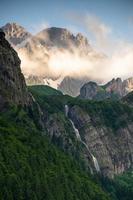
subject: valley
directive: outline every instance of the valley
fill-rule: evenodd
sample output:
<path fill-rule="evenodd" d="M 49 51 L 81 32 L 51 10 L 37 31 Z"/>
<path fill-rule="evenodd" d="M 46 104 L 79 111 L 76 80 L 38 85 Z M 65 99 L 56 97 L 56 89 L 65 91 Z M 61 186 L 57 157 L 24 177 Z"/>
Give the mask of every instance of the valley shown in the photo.
<path fill-rule="evenodd" d="M 113 80 L 103 85 L 90 81 L 88 77 L 76 78 L 65 76 L 63 82 L 56 84 L 57 88 L 52 88 L 48 82 L 57 81 L 57 79 L 49 76 L 41 79 L 30 74 L 30 83 L 27 87 L 26 81 L 20 67 L 21 61 L 18 54 L 14 48 L 24 48 L 30 55 L 35 56 L 33 46 L 37 47 L 38 43 L 45 46 L 48 51 L 48 46 L 52 52 L 54 47 L 59 48 L 66 48 L 72 51 L 74 46 L 80 49 L 80 53 L 87 54 L 93 51 L 86 38 L 79 34 L 75 36 L 65 29 L 52 28 L 41 32 L 34 37 L 29 33 L 24 33 L 25 29 L 14 24 L 7 24 L 5 28 L 0 29 L 0 198 L 4 200 L 26 200 L 24 199 L 39 200 L 43 199 L 50 200 L 132 200 L 133 194 L 133 183 L 132 179 L 133 159 L 133 91 L 133 78 L 128 78 L 123 81 L 119 78 Z M 93 57 L 90 53 L 91 59 L 97 57 L 102 60 L 104 56 L 98 54 L 94 51 Z M 49 31 L 50 39 L 44 42 L 44 37 Z M 68 92 L 65 92 L 63 84 Z M 46 78 L 47 86 L 45 83 L 44 78 Z M 17 34 L 13 31 L 15 27 Z M 48 58 L 46 51 L 44 55 Z M 70 94 L 68 88 L 72 89 Z M 30 42 L 25 44 L 25 40 Z M 83 48 L 87 51 L 82 52 Z M 68 46 L 68 43 L 74 43 Z M 56 89 L 62 88 L 61 91 Z M 20 43 L 24 45 L 20 47 Z"/>

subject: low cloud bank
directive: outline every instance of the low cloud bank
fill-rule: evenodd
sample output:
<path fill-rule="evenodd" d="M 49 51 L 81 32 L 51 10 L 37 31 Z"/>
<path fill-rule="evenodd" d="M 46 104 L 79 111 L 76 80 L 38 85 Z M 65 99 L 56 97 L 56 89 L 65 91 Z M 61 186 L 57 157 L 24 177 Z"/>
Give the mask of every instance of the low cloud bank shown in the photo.
<path fill-rule="evenodd" d="M 95 17 L 87 16 L 81 19 L 83 26 L 95 36 L 96 45 L 98 49 L 103 47 L 104 50 L 108 49 L 111 53 L 108 57 L 104 56 L 98 54 L 93 51 L 86 55 L 82 55 L 78 48 L 73 48 L 72 52 L 65 49 L 60 49 L 53 46 L 50 50 L 46 47 L 41 45 L 37 45 L 32 48 L 32 53 L 29 54 L 25 49 L 19 49 L 18 52 L 20 57 L 22 61 L 22 65 L 21 63 L 23 73 L 27 75 L 35 75 L 47 77 L 51 77 L 55 79 L 59 77 L 70 76 L 83 78 L 81 77 L 88 76 L 91 80 L 95 80 L 105 82 L 113 78 L 120 77 L 125 78 L 133 76 L 133 45 L 126 42 L 120 41 L 112 41 L 110 38 L 111 28 L 107 26 Z M 79 23 L 81 21 L 78 19 Z"/>

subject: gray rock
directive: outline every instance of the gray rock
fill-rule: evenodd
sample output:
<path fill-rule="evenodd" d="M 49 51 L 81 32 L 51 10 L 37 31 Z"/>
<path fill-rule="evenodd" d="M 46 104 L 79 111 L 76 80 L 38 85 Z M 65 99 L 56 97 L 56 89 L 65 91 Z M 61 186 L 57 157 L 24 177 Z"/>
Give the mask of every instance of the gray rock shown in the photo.
<path fill-rule="evenodd" d="M 23 74 L 21 73 L 20 64 L 20 60 L 16 52 L 11 46 L 5 38 L 4 36 L 5 36 L 4 32 L 1 31 L 0 34 L 0 102 L 1 108 L 2 108 L 4 104 L 9 103 L 17 105 L 21 105 L 20 104 L 23 106 L 30 104 L 30 99 L 25 82 Z"/>
<path fill-rule="evenodd" d="M 67 94 L 74 97 L 78 96 L 80 92 L 80 88 L 87 82 L 89 81 L 89 78 L 86 77 L 82 78 L 74 78 L 67 76 L 67 78 L 66 76 L 60 84 L 59 83 L 58 89 L 64 93 L 65 94 Z"/>
<path fill-rule="evenodd" d="M 119 174 L 124 172 L 133 167 L 133 123 L 129 121 L 127 125 L 123 128 L 119 128 L 115 134 L 114 133 L 112 129 L 108 127 L 103 124 L 99 125 L 95 123 L 96 119 L 88 114 L 87 112 L 83 111 L 80 107 L 76 106 L 73 106 L 70 110 L 69 114 L 75 125 L 79 131 L 80 135 L 82 139 L 87 145 L 90 151 L 97 159 L 100 166 L 101 171 L 103 175 L 112 178 L 114 177 L 114 174 Z"/>
<path fill-rule="evenodd" d="M 31 34 L 28 32 L 21 26 L 15 23 L 8 23 L 4 26 L 0 28 L 5 32 L 6 36 L 6 39 L 14 46 L 19 45 L 25 40 L 31 37 Z"/>
<path fill-rule="evenodd" d="M 133 78 L 129 78 L 123 81 L 119 78 L 115 79 L 112 79 L 111 81 L 104 85 L 99 85 L 93 82 L 89 82 L 82 86 L 80 90 L 80 98 L 86 99 L 101 100 L 109 98 L 115 99 L 119 99 L 121 98 L 130 92 L 133 91 Z"/>

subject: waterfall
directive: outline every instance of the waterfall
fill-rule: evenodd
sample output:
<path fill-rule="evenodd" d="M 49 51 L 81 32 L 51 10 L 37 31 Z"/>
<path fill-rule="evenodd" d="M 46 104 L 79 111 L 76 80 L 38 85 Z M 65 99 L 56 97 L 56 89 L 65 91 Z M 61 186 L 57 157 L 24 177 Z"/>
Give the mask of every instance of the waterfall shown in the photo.
<path fill-rule="evenodd" d="M 90 151 L 87 144 L 82 140 L 78 130 L 75 126 L 74 122 L 69 118 L 68 115 L 69 109 L 68 105 L 65 105 L 65 113 L 66 117 L 68 117 L 70 122 L 71 122 L 72 126 L 78 140 L 85 146 L 91 157 L 94 164 L 94 166 L 97 172 L 100 172 L 100 168 L 98 162 L 96 158 Z"/>
<path fill-rule="evenodd" d="M 78 129 L 76 128 L 72 120 L 70 119 L 69 119 L 71 123 L 75 133 L 78 140 L 82 142 Z"/>
<path fill-rule="evenodd" d="M 97 172 L 100 172 L 100 168 L 98 162 L 96 158 L 93 154 L 91 154 L 95 168 Z"/>
<path fill-rule="evenodd" d="M 68 105 L 65 105 L 65 113 L 66 117 L 68 117 L 68 113 L 69 109 Z"/>

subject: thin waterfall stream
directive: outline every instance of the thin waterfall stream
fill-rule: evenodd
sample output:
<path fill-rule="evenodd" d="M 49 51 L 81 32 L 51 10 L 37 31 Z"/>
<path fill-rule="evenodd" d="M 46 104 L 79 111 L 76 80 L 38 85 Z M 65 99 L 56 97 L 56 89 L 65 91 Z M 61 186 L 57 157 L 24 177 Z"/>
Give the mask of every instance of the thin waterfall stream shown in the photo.
<path fill-rule="evenodd" d="M 69 111 L 69 109 L 68 105 L 65 105 L 65 114 L 67 118 L 68 116 L 68 118 L 71 123 L 76 136 L 79 141 L 85 146 L 91 157 L 93 161 L 94 165 L 95 168 L 97 172 L 100 172 L 100 168 L 98 162 L 96 158 L 90 151 L 87 144 L 82 140 L 78 130 L 75 126 L 74 121 L 73 123 L 72 119 L 70 119 L 68 115 Z"/>

